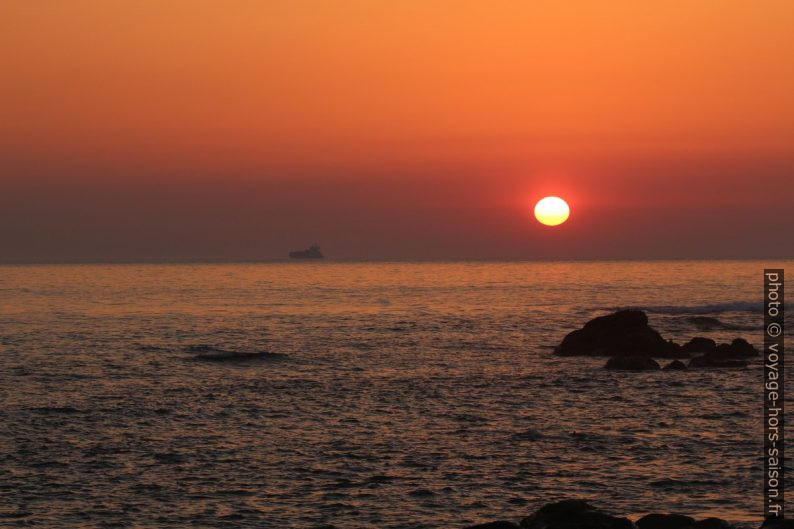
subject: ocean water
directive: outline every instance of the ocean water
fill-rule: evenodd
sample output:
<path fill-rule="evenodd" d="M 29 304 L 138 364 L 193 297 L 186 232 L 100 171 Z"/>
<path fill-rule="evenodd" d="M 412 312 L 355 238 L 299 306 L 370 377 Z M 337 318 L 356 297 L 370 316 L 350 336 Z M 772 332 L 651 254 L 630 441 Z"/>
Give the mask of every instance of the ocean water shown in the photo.
<path fill-rule="evenodd" d="M 550 353 L 563 336 L 593 317 L 621 307 L 644 308 L 661 334 L 681 342 L 699 334 L 724 341 L 740 336 L 761 347 L 763 267 L 791 267 L 792 262 L 669 262 L 455 263 L 315 263 L 23 266 L 0 268 L 0 525 L 57 528 L 263 527 L 418 528 L 453 527 L 494 519 L 518 519 L 545 503 L 562 498 L 584 498 L 614 513 L 676 512 L 698 516 L 712 515 L 756 527 L 762 512 L 761 360 L 747 369 L 641 373 L 607 372 L 602 359 L 558 358 Z M 284 357 L 236 364 L 196 362 L 191 351 L 203 348 L 282 353 Z M 704 330 L 702 316 L 719 319 Z"/>

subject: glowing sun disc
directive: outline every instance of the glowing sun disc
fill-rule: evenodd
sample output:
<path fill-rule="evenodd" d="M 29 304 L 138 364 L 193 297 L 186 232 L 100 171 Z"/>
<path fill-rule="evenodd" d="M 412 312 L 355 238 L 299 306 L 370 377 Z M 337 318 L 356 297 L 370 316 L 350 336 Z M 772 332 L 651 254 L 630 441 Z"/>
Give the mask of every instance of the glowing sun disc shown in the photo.
<path fill-rule="evenodd" d="M 535 204 L 534 212 L 536 219 L 541 223 L 548 226 L 556 226 L 562 224 L 568 219 L 570 212 L 568 204 L 561 198 L 554 196 L 550 196 L 542 199 Z"/>

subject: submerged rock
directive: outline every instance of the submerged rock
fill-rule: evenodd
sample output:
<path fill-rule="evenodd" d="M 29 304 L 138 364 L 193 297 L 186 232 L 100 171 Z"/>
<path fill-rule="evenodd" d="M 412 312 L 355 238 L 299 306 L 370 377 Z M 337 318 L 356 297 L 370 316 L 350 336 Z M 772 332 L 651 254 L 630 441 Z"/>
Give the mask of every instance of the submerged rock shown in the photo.
<path fill-rule="evenodd" d="M 176 464 L 183 463 L 186 461 L 185 457 L 178 453 L 164 452 L 160 453 L 154 453 L 153 456 L 155 460 L 159 463 L 168 464 Z"/>
<path fill-rule="evenodd" d="M 658 514 L 654 513 L 641 517 L 636 523 L 638 529 L 691 529 L 695 523 L 695 520 L 689 516 L 673 514 Z"/>
<path fill-rule="evenodd" d="M 598 317 L 588 322 L 581 329 L 570 332 L 555 349 L 555 354 L 562 356 L 641 356 L 675 358 L 687 358 L 688 354 L 678 345 L 670 341 L 666 341 L 657 331 L 648 325 L 648 318 L 644 312 L 636 310 L 622 310 L 609 315 Z"/>
<path fill-rule="evenodd" d="M 197 354 L 193 357 L 194 360 L 216 362 L 229 362 L 255 360 L 275 359 L 284 358 L 283 354 L 267 352 L 266 351 L 256 352 L 244 352 L 230 351 L 218 349 L 209 349 L 204 352 Z"/>
<path fill-rule="evenodd" d="M 663 370 L 683 370 L 687 369 L 687 365 L 682 362 L 683 361 L 677 360 L 675 360 L 664 366 Z"/>
<path fill-rule="evenodd" d="M 606 369 L 615 370 L 656 370 L 660 369 L 660 365 L 656 361 L 649 357 L 633 356 L 617 356 L 609 359 L 605 366 Z"/>
<path fill-rule="evenodd" d="M 434 492 L 428 489 L 422 488 L 418 489 L 416 489 L 409 492 L 408 495 L 414 497 L 430 497 L 435 496 Z"/>
<path fill-rule="evenodd" d="M 519 526 L 524 529 L 576 529 L 580 528 L 595 529 L 634 529 L 635 525 L 627 518 L 615 517 L 597 510 L 587 503 L 580 500 L 566 500 L 546 505 L 530 516 L 523 519 Z"/>

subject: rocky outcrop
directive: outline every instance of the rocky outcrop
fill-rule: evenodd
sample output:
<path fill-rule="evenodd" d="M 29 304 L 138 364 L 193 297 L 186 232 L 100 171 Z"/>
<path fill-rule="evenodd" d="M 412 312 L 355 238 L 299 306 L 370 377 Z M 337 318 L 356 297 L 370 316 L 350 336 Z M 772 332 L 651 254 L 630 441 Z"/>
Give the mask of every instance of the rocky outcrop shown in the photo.
<path fill-rule="evenodd" d="M 657 331 L 648 325 L 648 318 L 644 312 L 636 310 L 622 310 L 609 315 L 598 317 L 586 323 L 583 328 L 570 332 L 555 349 L 555 354 L 562 356 L 642 356 L 666 358 L 688 358 L 688 354 L 678 345 L 670 341 L 666 341 Z"/>
<path fill-rule="evenodd" d="M 790 519 L 785 519 L 767 518 L 762 525 L 762 529 L 794 529 L 794 520 Z"/>
<path fill-rule="evenodd" d="M 706 518 L 698 521 L 689 516 L 674 514 L 648 514 L 637 520 L 636 524 L 627 518 L 612 515 L 599 510 L 582 500 L 564 500 L 543 506 L 533 514 L 521 520 L 520 525 L 507 521 L 497 521 L 470 526 L 466 529 L 733 529 L 729 523 L 719 518 Z M 794 523 L 790 520 L 766 521 L 761 529 L 794 529 Z"/>
<path fill-rule="evenodd" d="M 735 338 L 732 343 L 717 345 L 713 339 L 702 337 L 695 337 L 682 346 L 670 340 L 665 340 L 656 330 L 649 326 L 647 316 L 644 312 L 636 310 L 623 310 L 608 315 L 595 318 L 587 322 L 582 328 L 569 333 L 555 349 L 555 354 L 562 356 L 607 356 L 611 357 L 606 367 L 613 369 L 654 369 L 649 365 L 643 368 L 638 362 L 637 367 L 624 367 L 632 364 L 628 362 L 619 362 L 615 359 L 622 357 L 686 358 L 694 357 L 689 367 L 740 367 L 747 364 L 728 360 L 741 360 L 759 355 L 758 351 L 743 338 Z M 682 364 L 670 364 L 670 369 L 681 369 Z"/>
<path fill-rule="evenodd" d="M 687 365 L 682 362 L 683 361 L 677 360 L 675 360 L 664 366 L 663 370 L 683 370 L 687 369 Z"/>
<path fill-rule="evenodd" d="M 638 529 L 691 529 L 695 523 L 695 519 L 685 515 L 669 514 L 658 514 L 654 513 L 641 517 L 636 523 Z"/>
<path fill-rule="evenodd" d="M 758 355 L 759 353 L 754 347 L 745 340 L 741 338 L 735 338 L 731 344 L 722 344 L 716 347 L 714 351 L 714 355 L 721 358 L 750 358 Z"/>
<path fill-rule="evenodd" d="M 694 337 L 681 348 L 688 353 L 693 355 L 706 355 L 714 358 L 723 359 L 735 359 L 750 358 L 758 355 L 759 353 L 754 347 L 745 340 L 741 338 L 736 338 L 729 344 L 723 344 L 717 345 L 715 341 L 711 339 L 702 337 Z"/>
<path fill-rule="evenodd" d="M 520 527 L 524 529 L 573 529 L 577 528 L 600 529 L 634 529 L 635 525 L 626 518 L 612 516 L 596 509 L 584 501 L 578 500 L 564 500 L 556 503 L 547 504 L 530 516 L 523 519 L 520 523 Z"/>
<path fill-rule="evenodd" d="M 710 351 L 704 351 L 705 354 L 692 358 L 689 363 L 689 367 L 712 368 L 739 368 L 746 367 L 749 363 L 746 359 L 751 358 L 759 354 L 757 350 L 745 340 L 741 338 L 737 338 L 730 344 L 715 345 Z M 696 338 L 689 343 L 698 339 Z M 699 340 L 707 340 L 702 338 Z"/>
<path fill-rule="evenodd" d="M 732 529 L 732 526 L 724 520 L 712 517 L 700 520 L 696 520 L 688 516 L 675 514 L 649 514 L 639 519 L 636 523 L 638 529 Z"/>
<path fill-rule="evenodd" d="M 660 365 L 652 358 L 643 356 L 617 356 L 609 359 L 605 366 L 606 369 L 615 370 L 628 370 L 639 371 L 656 370 L 660 369 Z"/>
<path fill-rule="evenodd" d="M 695 337 L 681 347 L 682 349 L 689 354 L 704 354 L 712 352 L 716 349 L 717 345 L 715 341 L 711 339 L 702 337 Z"/>

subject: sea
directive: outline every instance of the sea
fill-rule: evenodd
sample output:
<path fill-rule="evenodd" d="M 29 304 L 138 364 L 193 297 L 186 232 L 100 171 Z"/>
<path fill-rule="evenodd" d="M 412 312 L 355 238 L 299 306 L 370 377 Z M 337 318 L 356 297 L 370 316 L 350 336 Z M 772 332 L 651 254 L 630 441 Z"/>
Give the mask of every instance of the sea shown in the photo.
<path fill-rule="evenodd" d="M 721 517 L 741 527 L 757 527 L 763 516 L 763 370 L 760 358 L 745 369 L 630 372 L 605 371 L 605 358 L 563 358 L 552 355 L 555 344 L 591 318 L 622 308 L 642 308 L 661 335 L 681 343 L 697 335 L 725 342 L 740 336 L 762 347 L 763 268 L 792 268 L 793 261 L 346 262 L 288 262 L 229 264 L 129 264 L 13 265 L 0 267 L 0 527 L 89 528 L 381 528 L 455 528 L 495 519 L 519 520 L 546 503 L 567 498 L 585 499 L 600 509 L 634 519 L 650 511 Z M 235 362 L 198 362 L 195 354 L 211 350 L 275 353 L 264 358 Z"/>

